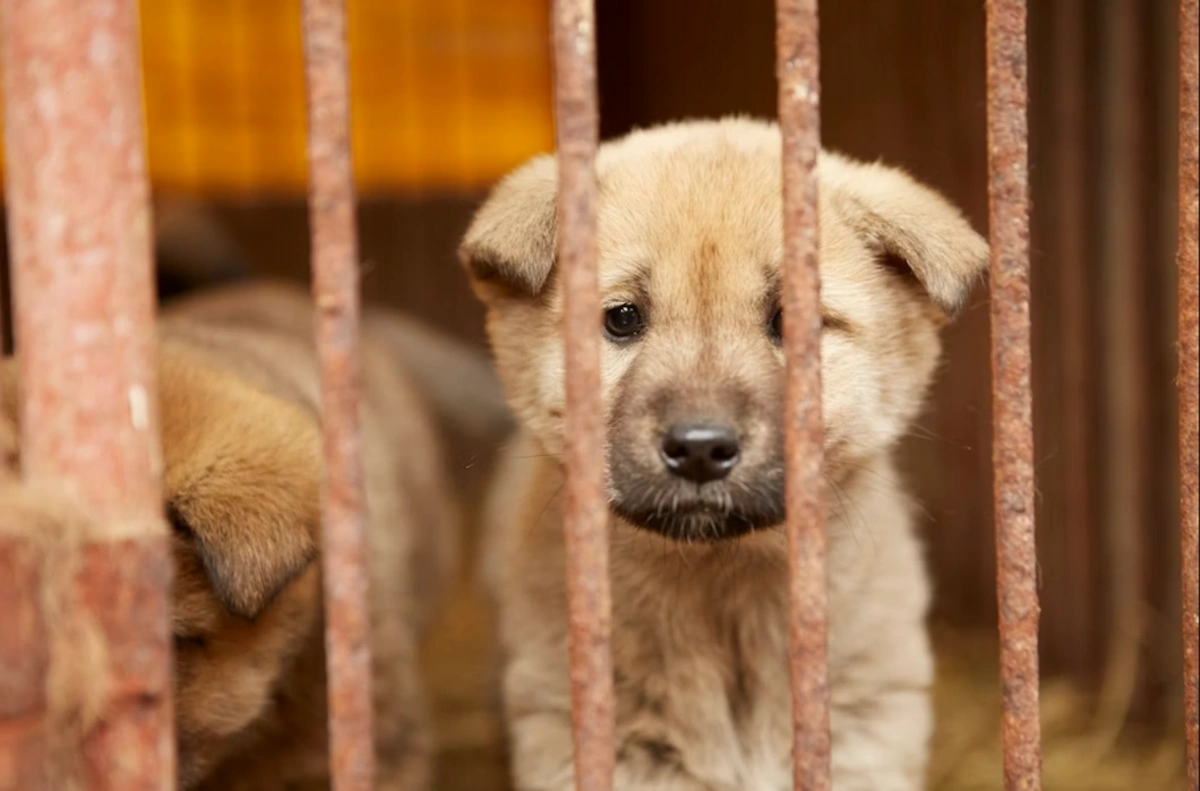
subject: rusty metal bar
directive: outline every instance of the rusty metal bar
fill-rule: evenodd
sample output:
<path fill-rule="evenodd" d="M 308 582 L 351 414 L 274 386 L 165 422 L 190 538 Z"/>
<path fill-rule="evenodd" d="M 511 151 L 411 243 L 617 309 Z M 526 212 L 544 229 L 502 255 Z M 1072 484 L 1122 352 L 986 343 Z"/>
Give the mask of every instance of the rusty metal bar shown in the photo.
<path fill-rule="evenodd" d="M 777 63 L 779 116 L 782 138 L 784 252 L 782 302 L 785 329 L 786 381 L 786 492 L 790 579 L 790 668 L 792 683 L 794 788 L 803 791 L 827 791 L 831 788 L 826 559 L 826 517 L 824 499 L 824 434 L 822 410 L 818 192 L 817 169 L 820 146 L 820 98 L 818 17 L 817 0 L 777 0 Z"/>
<path fill-rule="evenodd" d="M 1198 130 L 1200 111 L 1200 42 L 1197 0 L 1180 0 L 1179 32 L 1180 84 L 1179 149 L 1179 212 L 1178 251 L 1179 303 L 1179 364 L 1181 523 L 1184 671 L 1187 770 L 1192 789 L 1200 785 L 1200 697 L 1197 689 L 1200 682 L 1200 594 L 1198 590 L 1200 543 L 1200 425 L 1198 351 L 1200 331 L 1198 282 L 1200 278 L 1200 251 L 1197 238 L 1200 219 L 1200 136 Z"/>
<path fill-rule="evenodd" d="M 1036 578 L 1031 363 L 1026 11 L 1026 0 L 987 0 L 987 78 L 992 372 L 993 376 L 994 488 L 1003 717 L 1004 779 L 1006 791 L 1034 791 L 1041 788 L 1038 641 L 1039 604 Z"/>
<path fill-rule="evenodd" d="M 6 174 L 17 347 L 22 386 L 21 465 L 25 479 L 56 478 L 85 504 L 93 518 L 72 552 L 74 571 L 49 583 L 72 604 L 61 618 L 97 637 L 95 653 L 76 645 L 53 660 L 90 678 L 87 704 L 96 715 L 85 720 L 76 748 L 82 760 L 77 779 L 53 778 L 51 786 L 132 791 L 174 787 L 169 618 L 170 555 L 161 509 L 161 456 L 158 445 L 153 282 L 150 251 L 148 194 L 139 71 L 136 0 L 6 0 L 0 7 L 5 85 Z"/>
<path fill-rule="evenodd" d="M 136 7 L 134 0 L 101 0 L 83 5 L 65 0 L 6 0 L 4 5 L 7 185 L 16 327 L 24 399 L 21 438 L 23 472 L 27 477 L 62 476 L 95 511 L 138 522 L 142 532 L 161 512 L 160 460 L 154 422 L 154 313 L 148 203 L 140 93 Z"/>
<path fill-rule="evenodd" d="M 303 0 L 303 20 L 308 106 L 308 147 L 310 174 L 309 216 L 311 237 L 313 293 L 317 311 L 316 342 L 321 374 L 321 406 L 324 461 L 322 496 L 322 566 L 325 603 L 330 769 L 334 791 L 369 791 L 375 784 L 375 762 L 372 721 L 369 584 L 361 450 L 359 328 L 360 312 L 358 256 L 355 217 L 355 198 L 350 143 L 348 69 L 345 0 Z"/>
<path fill-rule="evenodd" d="M 614 769 L 614 701 L 611 644 L 611 596 L 608 566 L 607 511 L 598 319 L 602 311 L 598 285 L 595 158 L 598 142 L 594 0 L 555 0 L 553 11 L 555 111 L 559 175 L 557 211 L 558 251 L 564 278 L 565 383 L 566 393 L 564 463 L 567 477 L 565 530 L 571 688 L 576 789 L 580 791 L 608 791 L 612 788 Z"/>

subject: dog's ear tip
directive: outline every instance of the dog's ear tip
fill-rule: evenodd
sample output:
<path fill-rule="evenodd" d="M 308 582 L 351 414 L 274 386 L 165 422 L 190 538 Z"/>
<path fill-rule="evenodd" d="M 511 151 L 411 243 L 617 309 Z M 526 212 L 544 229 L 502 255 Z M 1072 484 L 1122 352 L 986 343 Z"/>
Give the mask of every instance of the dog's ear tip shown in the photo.
<path fill-rule="evenodd" d="M 467 238 L 458 246 L 457 255 L 459 262 L 466 270 L 468 274 L 473 280 L 486 281 L 491 280 L 496 274 L 499 268 L 493 251 L 484 243 Z"/>
<path fill-rule="evenodd" d="M 987 269 L 989 258 L 988 242 L 973 227 L 959 207 L 934 188 L 921 182 L 902 169 L 878 163 L 859 164 L 847 159 L 833 158 L 831 174 L 836 206 L 850 225 L 876 249 L 881 251 L 884 264 L 913 276 L 921 285 L 932 304 L 949 320 L 958 312 Z"/>
<path fill-rule="evenodd" d="M 460 258 L 477 293 L 484 297 L 497 296 L 512 298 L 535 298 L 540 294 L 548 279 L 552 266 L 540 266 L 537 260 L 524 261 L 506 256 L 496 249 L 486 244 L 464 244 L 460 249 Z"/>
<path fill-rule="evenodd" d="M 544 155 L 535 158 L 500 181 L 475 215 L 458 249 L 459 260 L 465 267 L 477 292 L 486 299 L 494 295 L 508 297 L 533 297 L 539 295 L 549 280 L 555 263 L 554 248 L 557 224 L 555 204 L 557 181 L 553 158 Z"/>
<path fill-rule="evenodd" d="M 931 299 L 946 323 L 954 322 L 962 312 L 967 300 L 967 291 L 960 289 L 944 290 L 940 293 L 936 294 L 931 293 Z"/>
<path fill-rule="evenodd" d="M 228 612 L 245 620 L 255 620 L 267 606 L 268 598 L 265 592 L 261 588 L 257 588 L 252 591 L 240 586 L 227 577 L 213 572 L 211 568 L 206 566 L 206 570 L 215 595 Z"/>
<path fill-rule="evenodd" d="M 264 553 L 228 552 L 229 548 L 207 542 L 198 536 L 197 548 L 214 594 L 224 607 L 232 614 L 247 620 L 255 620 L 279 596 L 286 587 L 303 573 L 318 557 L 316 541 L 306 536 L 296 541 L 277 542 Z"/>
<path fill-rule="evenodd" d="M 190 487 L 185 497 L 169 497 L 166 509 L 173 531 L 187 543 L 202 565 L 211 592 L 229 613 L 247 620 L 257 619 L 293 581 L 303 574 L 319 556 L 319 463 L 307 454 L 284 455 L 290 462 L 279 462 L 277 471 L 286 467 L 286 474 L 264 477 L 240 486 L 221 485 L 228 480 L 229 470 L 218 470 L 211 485 L 204 477 Z"/>

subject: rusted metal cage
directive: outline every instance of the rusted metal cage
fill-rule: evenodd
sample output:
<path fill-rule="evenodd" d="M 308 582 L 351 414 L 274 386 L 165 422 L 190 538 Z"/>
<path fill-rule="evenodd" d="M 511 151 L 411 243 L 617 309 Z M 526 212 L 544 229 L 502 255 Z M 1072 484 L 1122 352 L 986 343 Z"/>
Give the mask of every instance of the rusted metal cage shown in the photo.
<path fill-rule="evenodd" d="M 85 612 L 108 659 L 108 683 L 97 681 L 99 717 L 78 736 L 86 787 L 98 789 L 157 789 L 173 782 L 169 543 L 162 516 L 149 209 L 140 96 L 137 27 L 133 0 L 79 4 L 62 1 L 19 0 L 3 6 L 7 184 L 14 259 L 15 335 L 19 338 L 22 394 L 21 471 L 27 481 L 57 480 L 87 505 L 90 517 L 78 535 L 63 536 L 61 551 L 74 559 L 65 579 L 42 579 L 42 587 L 58 586 L 52 595 Z M 50 725 L 41 721 L 43 700 L 24 712 L 29 738 L 0 742 L 0 766 L 18 766 L 15 788 L 47 789 L 62 785 L 43 773 Z M 26 666 L 33 680 L 50 681 L 50 652 L 45 644 L 16 647 L 39 658 L 41 666 Z M 17 557 L 4 563 L 33 564 L 40 551 L 31 535 L 22 549 L 19 537 L 8 545 Z M 41 620 L 73 613 L 54 611 L 42 590 L 43 605 L 30 614 Z M 43 622 L 28 638 L 45 640 L 51 624 Z"/>
<path fill-rule="evenodd" d="M 88 789 L 160 789 L 174 786 L 170 688 L 169 553 L 161 512 L 148 192 L 139 88 L 136 0 L 6 0 L 0 11 L 4 50 L 7 183 L 22 394 L 21 469 L 26 482 L 57 481 L 89 508 L 87 527 L 68 548 L 76 556 L 64 601 L 89 610 L 113 663 L 96 726 L 79 735 Z M 359 299 L 354 187 L 351 172 L 344 0 L 302 0 L 309 108 L 310 209 L 324 444 L 323 539 L 332 778 L 337 791 L 364 791 L 374 786 L 357 350 Z M 1031 380 L 1026 0 L 987 1 L 987 86 L 995 500 L 1005 787 L 1040 789 L 1038 619 Z M 599 354 L 595 159 L 599 136 L 594 1 L 555 0 L 553 20 L 556 116 L 560 172 L 558 242 L 566 299 L 566 519 L 571 681 L 577 789 L 606 791 L 614 786 L 614 716 Z M 807 791 L 831 788 L 821 401 L 817 160 L 820 147 L 818 0 L 777 0 L 778 107 L 783 137 L 784 302 L 787 368 L 787 526 L 791 574 L 790 655 L 794 724 L 794 787 Z M 1181 527 L 1187 771 L 1193 788 L 1198 784 L 1198 698 L 1198 304 L 1197 0 L 1180 0 L 1179 219 L 1178 223 Z M 49 663 L 47 581 L 38 578 L 34 540 L 0 532 L 0 590 L 6 627 L 0 662 L 0 788 L 50 789 L 45 694 Z"/>

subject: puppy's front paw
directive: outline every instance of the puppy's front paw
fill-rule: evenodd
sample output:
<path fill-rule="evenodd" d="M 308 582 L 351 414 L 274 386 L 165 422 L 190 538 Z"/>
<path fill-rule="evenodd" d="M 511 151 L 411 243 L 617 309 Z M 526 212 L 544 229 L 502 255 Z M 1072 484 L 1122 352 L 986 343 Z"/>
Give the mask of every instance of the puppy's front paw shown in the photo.
<path fill-rule="evenodd" d="M 922 780 L 909 774 L 882 771 L 878 772 L 869 772 L 835 772 L 833 782 L 833 791 L 923 791 L 924 787 Z"/>
<path fill-rule="evenodd" d="M 721 788 L 704 783 L 692 775 L 685 767 L 681 750 L 669 740 L 632 735 L 625 738 L 618 749 L 616 773 L 614 787 L 634 791 L 726 791 Z"/>

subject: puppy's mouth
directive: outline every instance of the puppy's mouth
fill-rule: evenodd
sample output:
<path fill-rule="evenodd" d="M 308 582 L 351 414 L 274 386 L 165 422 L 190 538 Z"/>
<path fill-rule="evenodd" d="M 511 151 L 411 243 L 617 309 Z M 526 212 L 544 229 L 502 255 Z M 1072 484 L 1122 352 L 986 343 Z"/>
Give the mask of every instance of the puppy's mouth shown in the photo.
<path fill-rule="evenodd" d="M 639 487 L 639 491 L 626 493 L 617 492 L 609 504 L 614 514 L 635 527 L 656 533 L 670 539 L 692 543 L 713 543 L 735 539 L 757 530 L 778 526 L 784 519 L 784 503 L 782 492 L 771 487 L 753 497 L 739 494 L 726 485 L 719 486 L 706 485 L 702 487 L 690 486 L 688 492 L 677 486 Z"/>

